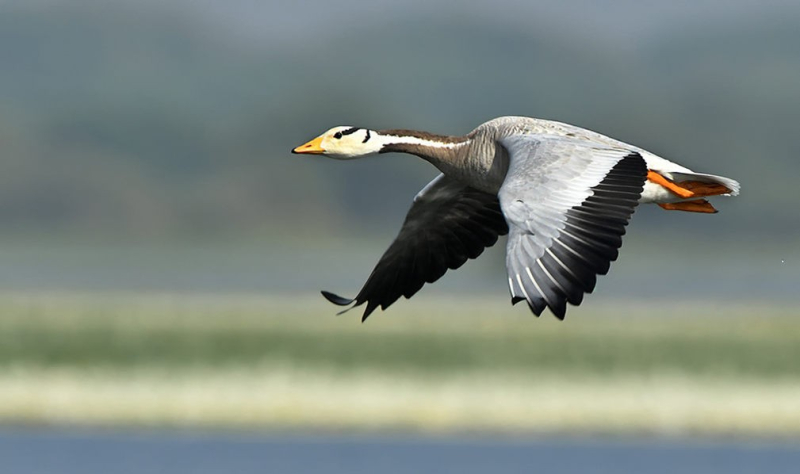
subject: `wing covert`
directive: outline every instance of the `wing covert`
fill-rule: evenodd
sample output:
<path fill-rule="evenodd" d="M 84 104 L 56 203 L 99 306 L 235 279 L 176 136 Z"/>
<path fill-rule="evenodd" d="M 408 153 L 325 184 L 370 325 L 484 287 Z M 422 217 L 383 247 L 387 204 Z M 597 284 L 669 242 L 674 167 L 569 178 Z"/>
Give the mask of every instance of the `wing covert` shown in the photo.
<path fill-rule="evenodd" d="M 538 317 L 547 307 L 560 319 L 565 318 L 566 304 L 579 305 L 585 293 L 591 293 L 595 287 L 597 275 L 607 274 L 612 261 L 616 260 L 626 226 L 641 196 L 647 173 L 645 161 L 637 152 L 616 148 L 595 147 L 590 144 L 567 140 L 539 139 L 533 135 L 517 135 L 501 140 L 511 156 L 509 172 L 498 196 L 510 227 L 506 263 L 512 302 L 525 301 Z"/>

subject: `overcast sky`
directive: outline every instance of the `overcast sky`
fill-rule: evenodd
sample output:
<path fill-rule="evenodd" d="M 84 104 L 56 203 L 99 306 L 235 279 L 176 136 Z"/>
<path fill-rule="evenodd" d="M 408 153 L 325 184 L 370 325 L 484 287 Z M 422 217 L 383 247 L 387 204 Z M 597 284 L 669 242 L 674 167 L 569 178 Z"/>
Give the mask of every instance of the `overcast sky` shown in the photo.
<path fill-rule="evenodd" d="M 450 0 L 336 0 L 303 0 L 296 2 L 286 2 L 254 0 L 173 0 L 216 21 L 225 21 L 241 34 L 256 38 L 289 39 L 301 41 L 303 37 L 335 29 L 357 27 L 361 24 L 399 20 L 429 15 L 448 15 L 486 18 L 518 27 L 542 23 L 542 18 L 553 19 L 544 23 L 569 26 L 571 32 L 577 35 L 595 36 L 599 39 L 624 43 L 642 40 L 681 28 L 712 28 L 735 22 L 756 21 L 793 15 L 800 17 L 800 3 L 795 0 L 690 0 L 655 1 L 615 0 L 598 2 L 593 0 L 528 0 L 470 1 L 454 2 Z"/>
<path fill-rule="evenodd" d="M 673 34 L 682 29 L 720 28 L 733 23 L 759 22 L 796 17 L 800 23 L 800 2 L 793 0 L 682 0 L 661 1 L 609 0 L 600 2 L 592 0 L 469 0 L 457 2 L 450 0 L 301 0 L 293 2 L 269 0 L 0 0 L 0 8 L 23 6 L 27 8 L 44 8 L 81 3 L 96 3 L 99 9 L 110 3 L 126 3 L 137 8 L 152 6 L 176 8 L 180 13 L 201 18 L 218 32 L 248 40 L 298 43 L 309 37 L 316 38 L 359 26 L 368 27 L 370 23 L 403 22 L 428 16 L 481 18 L 516 28 L 525 28 L 534 25 L 549 25 L 571 35 L 589 37 L 621 47 L 635 48 L 637 43 L 645 43 L 662 34 Z"/>

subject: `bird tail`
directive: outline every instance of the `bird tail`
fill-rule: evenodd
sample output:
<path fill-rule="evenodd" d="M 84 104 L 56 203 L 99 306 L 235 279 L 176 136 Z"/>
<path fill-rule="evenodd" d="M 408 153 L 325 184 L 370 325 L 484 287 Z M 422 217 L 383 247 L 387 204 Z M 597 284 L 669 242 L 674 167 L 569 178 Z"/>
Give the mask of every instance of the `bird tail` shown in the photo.
<path fill-rule="evenodd" d="M 716 175 L 697 173 L 693 173 L 671 172 L 672 180 L 680 185 L 694 192 L 696 196 L 701 197 L 717 195 L 738 196 L 740 189 L 740 184 L 736 181 L 732 179 Z"/>
<path fill-rule="evenodd" d="M 666 210 L 674 210 L 703 213 L 715 213 L 718 211 L 704 197 L 721 195 L 726 196 L 735 196 L 739 194 L 740 186 L 738 182 L 729 178 L 708 174 L 688 172 L 673 172 L 669 174 L 669 178 L 654 171 L 649 171 L 648 180 L 660 185 L 667 189 L 680 199 L 669 202 L 660 202 L 659 206 Z"/>

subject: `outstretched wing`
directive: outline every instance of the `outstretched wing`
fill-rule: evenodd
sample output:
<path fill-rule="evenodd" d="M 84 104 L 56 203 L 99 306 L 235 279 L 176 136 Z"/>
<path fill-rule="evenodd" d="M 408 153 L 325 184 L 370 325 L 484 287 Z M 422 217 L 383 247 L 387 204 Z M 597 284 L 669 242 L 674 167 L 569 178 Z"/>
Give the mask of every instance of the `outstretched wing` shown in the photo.
<path fill-rule="evenodd" d="M 584 294 L 593 292 L 598 274 L 606 274 L 612 261 L 616 260 L 622 242 L 621 237 L 642 193 L 647 173 L 645 161 L 638 153 L 623 149 L 596 147 L 589 143 L 562 139 L 544 138 L 534 135 L 515 135 L 500 140 L 510 156 L 510 168 L 498 196 L 510 228 L 506 261 L 512 302 L 525 301 L 538 317 L 547 306 L 560 319 L 564 318 L 567 304 L 580 305 Z"/>
<path fill-rule="evenodd" d="M 467 186 L 442 174 L 437 177 L 417 194 L 397 237 L 382 257 L 357 296 L 353 299 L 345 298 L 323 290 L 322 295 L 336 305 L 367 304 L 362 320 L 366 319 L 379 305 L 384 310 L 402 296 L 409 298 L 422 288 L 423 284 L 435 282 L 449 269 L 457 269 L 468 260 L 478 257 L 484 249 L 493 245 L 500 236 L 509 232 L 497 197 Z"/>

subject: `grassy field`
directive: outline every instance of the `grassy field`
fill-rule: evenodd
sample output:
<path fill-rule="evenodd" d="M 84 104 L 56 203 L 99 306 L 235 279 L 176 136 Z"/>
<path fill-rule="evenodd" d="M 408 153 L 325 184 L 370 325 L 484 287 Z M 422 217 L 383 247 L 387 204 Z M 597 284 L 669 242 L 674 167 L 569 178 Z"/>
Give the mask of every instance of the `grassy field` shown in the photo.
<path fill-rule="evenodd" d="M 550 317 L 536 318 L 502 301 L 415 299 L 359 324 L 360 311 L 334 317 L 334 310 L 316 295 L 264 298 L 248 296 L 9 294 L 0 296 L 0 419 L 8 423 L 120 424 L 317 429 L 491 430 L 496 431 L 800 435 L 800 312 L 790 307 L 754 307 L 642 302 L 622 302 L 574 309 L 564 323 Z"/>

